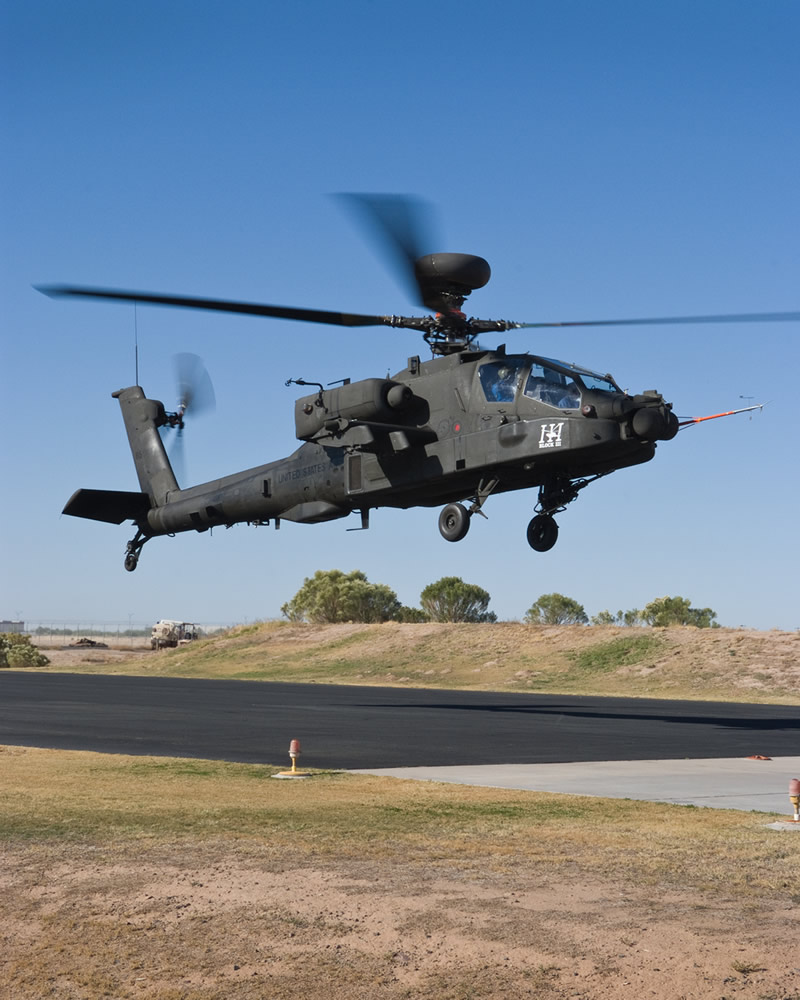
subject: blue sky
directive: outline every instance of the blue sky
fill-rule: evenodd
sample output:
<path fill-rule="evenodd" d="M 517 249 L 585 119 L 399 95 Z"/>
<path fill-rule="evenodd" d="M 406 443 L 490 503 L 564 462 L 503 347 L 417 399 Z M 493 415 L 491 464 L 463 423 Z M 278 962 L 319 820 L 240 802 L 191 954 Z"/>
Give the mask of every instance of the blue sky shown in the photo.
<path fill-rule="evenodd" d="M 486 587 L 499 618 L 520 618 L 541 593 L 560 591 L 584 603 L 588 613 L 641 606 L 658 595 L 680 594 L 715 610 L 726 626 L 800 628 L 796 385 L 800 359 L 797 323 L 537 331 L 508 334 L 509 348 L 559 357 L 612 373 L 630 391 L 657 388 L 687 416 L 735 408 L 744 396 L 770 402 L 764 413 L 711 422 L 660 446 L 655 461 L 592 485 L 560 518 L 561 537 L 550 554 L 532 553 L 523 534 L 536 499 L 530 492 L 496 497 L 461 544 L 439 539 L 436 510 L 374 511 L 369 532 L 346 532 L 358 519 L 317 526 L 245 527 L 151 541 L 133 575 L 121 568 L 130 529 L 59 516 L 74 488 L 138 488 L 114 391 L 134 382 L 134 313 L 130 306 L 48 300 L 30 286 L 59 282 L 204 295 L 367 313 L 414 312 L 403 288 L 329 193 L 340 191 L 412 192 L 435 204 L 442 249 L 479 253 L 492 263 L 493 281 L 470 299 L 471 314 L 528 321 L 798 309 L 800 10 L 796 2 L 504 2 L 229 2 L 10 2 L 2 10 L 2 345 L 3 465 L 0 618 L 144 621 L 176 616 L 211 622 L 272 618 L 315 569 L 360 569 L 413 605 L 426 583 L 451 574 Z M 295 449 L 291 376 L 317 381 L 385 375 L 425 348 L 411 331 L 355 330 L 153 308 L 137 309 L 141 385 L 173 408 L 172 355 L 186 350 L 202 355 L 216 388 L 217 413 L 197 418 L 187 431 L 187 467 L 192 484 L 269 461 Z"/>

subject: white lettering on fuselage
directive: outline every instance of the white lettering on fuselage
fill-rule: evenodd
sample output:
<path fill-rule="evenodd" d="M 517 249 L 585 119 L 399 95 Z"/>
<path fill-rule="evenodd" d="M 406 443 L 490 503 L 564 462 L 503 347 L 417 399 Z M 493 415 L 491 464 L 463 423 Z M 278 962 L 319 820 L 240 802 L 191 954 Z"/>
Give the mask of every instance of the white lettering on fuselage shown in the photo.
<path fill-rule="evenodd" d="M 562 430 L 565 422 L 542 424 L 539 442 L 539 448 L 557 448 L 562 446 Z"/>
<path fill-rule="evenodd" d="M 325 463 L 318 463 L 316 464 L 298 468 L 285 472 L 279 473 L 277 479 L 278 484 L 304 479 L 321 473 L 325 471 L 327 467 Z"/>

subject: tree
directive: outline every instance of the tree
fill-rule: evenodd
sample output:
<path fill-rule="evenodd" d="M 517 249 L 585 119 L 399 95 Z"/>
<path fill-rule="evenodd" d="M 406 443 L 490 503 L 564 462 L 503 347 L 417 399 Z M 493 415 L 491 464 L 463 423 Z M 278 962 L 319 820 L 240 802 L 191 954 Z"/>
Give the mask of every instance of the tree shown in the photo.
<path fill-rule="evenodd" d="M 644 607 L 641 613 L 642 620 L 651 626 L 664 627 L 680 625 L 688 625 L 700 628 L 719 627 L 716 621 L 716 612 L 709 608 L 698 609 L 690 607 L 690 600 L 679 596 L 670 597 L 666 596 L 654 600 Z"/>
<path fill-rule="evenodd" d="M 394 615 L 393 620 L 402 623 L 422 623 L 430 621 L 428 614 L 420 608 L 404 606 L 401 606 Z"/>
<path fill-rule="evenodd" d="M 21 633 L 0 633 L 0 668 L 9 667 L 13 668 L 46 666 L 50 661 L 48 657 L 38 651 L 33 645 L 29 636 Z"/>
<path fill-rule="evenodd" d="M 290 621 L 320 623 L 354 622 L 375 623 L 391 620 L 401 606 L 394 591 L 386 585 L 369 583 L 365 574 L 358 569 L 347 574 L 337 569 L 325 571 L 318 570 L 312 578 L 305 578 L 303 585 L 290 601 L 284 604 L 280 610 Z"/>
<path fill-rule="evenodd" d="M 438 622 L 465 622 L 476 623 L 497 621 L 496 614 L 487 610 L 491 598 L 488 592 L 477 585 L 465 583 L 460 577 L 444 577 L 424 588 L 420 596 L 421 607 L 430 620 Z"/>
<path fill-rule="evenodd" d="M 559 593 L 543 594 L 538 599 L 526 613 L 524 620 L 528 623 L 557 625 L 562 624 L 586 624 L 588 619 L 583 606 L 573 599 Z"/>
<path fill-rule="evenodd" d="M 593 616 L 590 620 L 592 625 L 612 625 L 614 624 L 629 627 L 640 624 L 642 612 L 637 609 L 631 609 L 626 611 L 618 610 L 615 616 L 608 610 L 604 610 Z"/>

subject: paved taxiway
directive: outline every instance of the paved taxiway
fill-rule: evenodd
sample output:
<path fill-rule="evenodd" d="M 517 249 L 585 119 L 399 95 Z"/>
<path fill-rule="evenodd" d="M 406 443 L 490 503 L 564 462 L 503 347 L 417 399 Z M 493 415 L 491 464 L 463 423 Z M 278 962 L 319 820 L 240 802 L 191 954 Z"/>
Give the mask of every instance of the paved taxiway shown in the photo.
<path fill-rule="evenodd" d="M 800 777 L 800 756 L 760 760 L 752 760 L 747 758 L 584 762 L 541 764 L 488 765 L 467 767 L 428 767 L 358 770 L 358 772 L 410 779 L 458 783 L 512 789 L 544 791 L 615 798 L 625 798 L 677 804 L 750 811 L 775 812 L 789 818 L 793 812 L 788 796 L 790 778 Z"/>
<path fill-rule="evenodd" d="M 761 705 L 420 689 L 285 684 L 9 671 L 0 671 L 0 743 L 125 754 L 163 755 L 278 764 L 288 763 L 289 740 L 301 739 L 305 766 L 367 771 L 493 785 L 789 812 L 788 781 L 799 771 L 800 712 L 793 706 Z M 745 760 L 753 753 L 774 758 L 772 762 Z"/>

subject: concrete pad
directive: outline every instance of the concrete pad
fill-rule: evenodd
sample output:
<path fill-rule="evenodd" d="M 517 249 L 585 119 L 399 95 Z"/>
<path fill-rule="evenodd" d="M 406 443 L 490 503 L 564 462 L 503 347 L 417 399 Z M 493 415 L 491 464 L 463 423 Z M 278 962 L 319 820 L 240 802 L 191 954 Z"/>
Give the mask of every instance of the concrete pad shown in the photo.
<path fill-rule="evenodd" d="M 793 811 L 788 796 L 789 780 L 800 775 L 800 757 L 780 757 L 769 760 L 753 760 L 746 758 L 615 761 L 541 764 L 521 764 L 363 769 L 353 772 L 411 779 L 467 784 L 491 787 L 642 800 L 675 804 L 776 813 L 790 821 Z"/>

